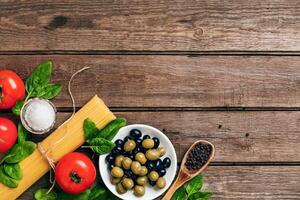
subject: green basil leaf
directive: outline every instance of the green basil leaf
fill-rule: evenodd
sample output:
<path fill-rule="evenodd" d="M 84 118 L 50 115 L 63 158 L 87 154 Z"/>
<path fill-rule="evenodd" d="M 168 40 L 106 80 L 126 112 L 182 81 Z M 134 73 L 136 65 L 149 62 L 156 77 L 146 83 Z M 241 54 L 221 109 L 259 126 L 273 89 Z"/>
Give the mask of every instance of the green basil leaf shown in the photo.
<path fill-rule="evenodd" d="M 93 187 L 89 196 L 89 200 L 106 200 L 108 195 L 108 194 L 107 190 L 103 187 L 99 186 L 95 186 L 94 189 Z"/>
<path fill-rule="evenodd" d="M 193 193 L 188 199 L 189 200 L 208 200 L 213 194 L 210 192 L 195 192 L 197 193 Z"/>
<path fill-rule="evenodd" d="M 45 62 L 40 64 L 34 69 L 29 77 L 26 81 L 26 87 L 27 93 L 31 96 L 35 96 L 40 93 L 43 89 L 45 85 L 47 85 L 50 79 L 52 71 L 52 63 L 51 61 L 47 61 Z"/>
<path fill-rule="evenodd" d="M 21 123 L 19 123 L 18 126 L 18 143 L 20 143 L 25 142 L 27 138 L 30 133 L 25 129 Z"/>
<path fill-rule="evenodd" d="M 3 167 L 5 174 L 12 178 L 16 180 L 21 180 L 23 176 L 22 170 L 21 169 L 19 163 L 12 164 L 8 164 L 6 162 L 3 166 Z"/>
<path fill-rule="evenodd" d="M 120 128 L 124 127 L 125 126 L 127 122 L 125 118 L 118 118 L 112 121 L 106 126 L 103 129 L 102 128 L 97 136 L 97 137 L 104 138 L 108 140 L 112 140 L 118 132 Z"/>
<path fill-rule="evenodd" d="M 192 194 L 197 192 L 202 188 L 203 182 L 203 178 L 200 174 L 199 176 L 196 176 L 186 184 L 186 191 L 188 195 L 188 196 L 192 195 Z"/>
<path fill-rule="evenodd" d="M 20 101 L 17 101 L 12 109 L 13 114 L 16 114 L 14 115 L 19 116 L 22 108 L 24 104 L 24 101 L 22 100 L 18 100 Z"/>
<path fill-rule="evenodd" d="M 39 189 L 34 192 L 34 196 L 35 200 L 55 200 L 57 199 L 57 195 L 53 190 L 47 194 L 48 190 L 49 189 L 40 188 L 42 189 Z"/>
<path fill-rule="evenodd" d="M 100 155 L 105 154 L 111 152 L 111 151 L 115 146 L 115 144 L 110 141 L 103 138 L 95 138 L 90 141 L 90 146 L 82 146 L 82 148 L 89 148 L 93 150 L 95 152 Z"/>
<path fill-rule="evenodd" d="M 41 93 L 36 96 L 46 99 L 53 99 L 55 97 L 60 93 L 62 89 L 62 85 L 60 84 L 48 84 L 44 87 L 43 87 L 42 91 L 39 92 Z"/>
<path fill-rule="evenodd" d="M 19 181 L 12 178 L 5 174 L 3 166 L 0 166 L 0 182 L 4 185 L 10 188 L 16 188 L 18 186 L 19 182 Z"/>
<path fill-rule="evenodd" d="M 91 189 L 88 189 L 83 192 L 79 194 L 75 195 L 70 194 L 63 192 L 59 193 L 58 198 L 58 200 L 89 200 L 89 197 L 91 193 Z"/>
<path fill-rule="evenodd" d="M 186 200 L 187 196 L 186 193 L 185 188 L 186 187 L 182 186 L 180 188 L 176 190 L 176 191 L 173 195 L 171 199 L 172 200 Z"/>
<path fill-rule="evenodd" d="M 84 120 L 83 128 L 84 132 L 85 140 L 88 141 L 96 136 L 96 135 L 98 131 L 98 130 L 95 123 L 90 119 L 88 118 Z"/>
<path fill-rule="evenodd" d="M 33 153 L 33 152 L 36 148 L 36 144 L 30 141 L 26 141 L 19 144 L 15 144 L 5 155 L 3 159 L 7 163 L 17 163 L 24 159 Z"/>

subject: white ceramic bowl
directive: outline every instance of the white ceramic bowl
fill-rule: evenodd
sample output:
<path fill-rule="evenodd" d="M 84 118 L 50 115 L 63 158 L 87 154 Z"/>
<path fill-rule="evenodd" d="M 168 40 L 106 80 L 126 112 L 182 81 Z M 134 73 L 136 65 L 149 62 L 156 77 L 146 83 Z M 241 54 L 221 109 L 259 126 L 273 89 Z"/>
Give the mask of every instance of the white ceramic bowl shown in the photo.
<path fill-rule="evenodd" d="M 133 194 L 133 190 L 128 191 L 124 194 L 119 194 L 116 190 L 116 186 L 111 183 L 110 180 L 111 176 L 107 166 L 108 166 L 105 160 L 106 154 L 99 157 L 99 164 L 100 174 L 104 183 L 112 193 L 122 199 L 127 200 L 149 200 L 154 199 L 158 197 L 164 193 L 170 186 L 175 177 L 177 168 L 177 159 L 175 150 L 172 144 L 166 135 L 159 130 L 153 127 L 147 125 L 139 124 L 134 124 L 126 126 L 119 130 L 119 131 L 113 140 L 114 141 L 118 139 L 123 139 L 128 136 L 131 129 L 138 129 L 142 132 L 142 136 L 147 134 L 152 137 L 156 137 L 160 139 L 160 145 L 166 149 L 166 154 L 161 158 L 169 157 L 171 160 L 171 166 L 165 171 L 167 172 L 164 177 L 166 181 L 166 187 L 162 189 L 157 189 L 154 185 L 154 187 L 147 184 L 145 188 L 145 195 L 141 197 L 138 197 Z"/>

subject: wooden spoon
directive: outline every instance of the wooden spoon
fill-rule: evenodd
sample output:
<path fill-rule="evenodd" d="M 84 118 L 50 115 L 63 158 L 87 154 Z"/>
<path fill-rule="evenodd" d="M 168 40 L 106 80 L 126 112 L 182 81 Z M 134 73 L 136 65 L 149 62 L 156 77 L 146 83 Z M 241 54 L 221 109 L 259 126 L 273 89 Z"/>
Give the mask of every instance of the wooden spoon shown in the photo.
<path fill-rule="evenodd" d="M 213 158 L 215 153 L 215 148 L 213 144 L 207 141 L 203 140 L 198 140 L 191 146 L 185 154 L 181 164 L 177 178 L 169 189 L 168 191 L 162 199 L 163 200 L 170 200 L 177 189 L 187 182 L 188 181 L 199 174 L 206 168 Z M 188 170 L 185 165 L 185 164 L 187 157 L 190 152 L 194 147 L 197 143 L 207 144 L 211 146 L 212 148 L 211 153 L 208 160 L 201 168 L 194 170 Z"/>

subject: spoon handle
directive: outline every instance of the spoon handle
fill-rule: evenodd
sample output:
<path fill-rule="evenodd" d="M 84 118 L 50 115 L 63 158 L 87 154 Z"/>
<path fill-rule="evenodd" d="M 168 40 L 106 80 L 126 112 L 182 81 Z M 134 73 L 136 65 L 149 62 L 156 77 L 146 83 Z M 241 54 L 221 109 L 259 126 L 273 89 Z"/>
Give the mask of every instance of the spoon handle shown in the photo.
<path fill-rule="evenodd" d="M 181 171 L 180 171 L 178 176 L 177 178 L 171 186 L 167 192 L 161 200 L 170 200 L 175 192 L 177 192 L 175 191 L 190 179 L 190 178 L 187 174 Z"/>

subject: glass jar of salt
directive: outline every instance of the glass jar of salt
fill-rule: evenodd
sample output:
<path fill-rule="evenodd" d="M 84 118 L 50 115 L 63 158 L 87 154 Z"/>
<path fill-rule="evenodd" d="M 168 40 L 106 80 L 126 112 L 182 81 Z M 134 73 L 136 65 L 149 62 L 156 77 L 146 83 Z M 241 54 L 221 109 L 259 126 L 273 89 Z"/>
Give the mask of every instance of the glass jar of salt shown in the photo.
<path fill-rule="evenodd" d="M 21 121 L 25 129 L 26 129 L 30 132 L 36 134 L 43 134 L 50 131 L 53 127 L 55 123 L 56 119 L 56 109 L 53 103 L 45 99 L 37 98 L 33 98 L 26 102 L 21 111 Z"/>

